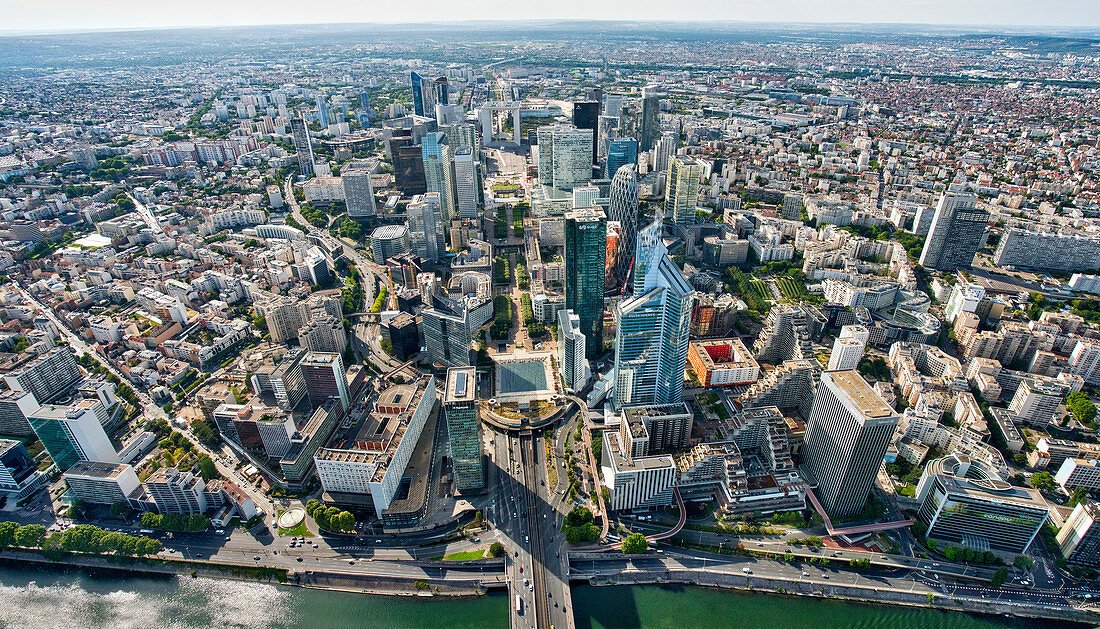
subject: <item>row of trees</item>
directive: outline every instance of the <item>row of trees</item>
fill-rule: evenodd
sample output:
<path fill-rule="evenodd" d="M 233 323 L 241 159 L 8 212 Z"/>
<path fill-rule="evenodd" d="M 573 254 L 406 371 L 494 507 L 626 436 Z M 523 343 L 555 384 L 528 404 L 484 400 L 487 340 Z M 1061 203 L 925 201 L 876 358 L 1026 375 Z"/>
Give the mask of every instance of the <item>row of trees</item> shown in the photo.
<path fill-rule="evenodd" d="M 387 295 L 387 289 L 384 285 L 379 287 L 379 290 L 371 308 L 370 312 L 374 313 L 381 312 L 384 307 Z"/>
<path fill-rule="evenodd" d="M 354 515 L 347 511 L 343 511 L 335 507 L 327 507 L 322 503 L 315 499 L 310 499 L 306 505 L 306 511 L 309 516 L 315 520 L 319 527 L 328 530 L 339 532 L 353 531 L 355 524 L 355 520 Z"/>
<path fill-rule="evenodd" d="M 142 536 L 133 536 L 115 532 L 109 532 L 91 525 L 81 524 L 46 537 L 46 527 L 35 524 L 21 526 L 13 522 L 2 522 L 0 526 L 0 548 L 20 547 L 25 548 L 40 548 L 48 552 L 77 552 L 120 555 L 118 556 L 143 556 L 156 554 L 164 548 L 158 540 Z"/>
<path fill-rule="evenodd" d="M 150 512 L 145 512 L 140 519 L 143 527 L 171 531 L 194 532 L 203 531 L 209 528 L 211 523 L 209 518 L 201 514 L 193 514 L 185 516 L 181 514 L 172 513 L 158 514 Z"/>
<path fill-rule="evenodd" d="M 511 324 L 511 299 L 506 295 L 497 295 L 494 299 L 494 318 L 490 328 L 490 333 L 493 338 L 498 339 L 503 339 L 507 337 Z"/>

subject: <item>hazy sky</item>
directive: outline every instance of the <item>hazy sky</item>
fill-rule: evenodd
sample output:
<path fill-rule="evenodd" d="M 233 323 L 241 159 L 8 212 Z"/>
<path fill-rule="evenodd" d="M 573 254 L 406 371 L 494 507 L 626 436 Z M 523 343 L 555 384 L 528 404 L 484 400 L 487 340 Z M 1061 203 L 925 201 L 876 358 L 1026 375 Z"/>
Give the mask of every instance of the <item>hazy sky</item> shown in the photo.
<path fill-rule="evenodd" d="M 582 0 L 419 0 L 411 3 L 392 0 L 324 0 L 317 2 L 295 0 L 0 0 L 0 31 L 306 23 L 452 21 L 494 19 L 562 19 L 719 20 L 818 22 L 883 22 L 1039 26 L 1100 26 L 1100 0 L 636 0 L 602 1 Z"/>

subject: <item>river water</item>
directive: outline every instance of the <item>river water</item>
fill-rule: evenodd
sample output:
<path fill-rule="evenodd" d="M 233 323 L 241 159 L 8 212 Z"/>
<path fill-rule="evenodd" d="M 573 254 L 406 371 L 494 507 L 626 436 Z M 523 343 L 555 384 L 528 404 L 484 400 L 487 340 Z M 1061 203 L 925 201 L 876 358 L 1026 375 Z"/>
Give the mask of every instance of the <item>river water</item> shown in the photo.
<path fill-rule="evenodd" d="M 410 628 L 507 629 L 509 601 L 504 594 L 459 598 L 383 597 L 212 579 L 123 577 L 0 566 L 0 629 L 88 628 L 93 629 L 279 629 L 297 627 L 321 629 L 361 628 L 396 629 Z M 581 586 L 572 588 L 578 629 L 685 629 L 735 626 L 826 629 L 837 628 L 943 629 L 1052 628 L 1054 624 L 917 609 L 856 605 L 840 602 L 690 588 L 646 586 L 620 587 Z"/>

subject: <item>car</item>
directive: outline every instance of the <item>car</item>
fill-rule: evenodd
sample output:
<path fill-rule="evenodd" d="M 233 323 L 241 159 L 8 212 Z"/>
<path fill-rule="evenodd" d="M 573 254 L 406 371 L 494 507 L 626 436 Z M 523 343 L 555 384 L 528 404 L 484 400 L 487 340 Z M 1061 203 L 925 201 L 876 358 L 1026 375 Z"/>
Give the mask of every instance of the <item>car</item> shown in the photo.
<path fill-rule="evenodd" d="M 742 570 L 743 573 L 748 574 L 752 574 L 752 570 L 751 569 L 747 567 L 743 567 Z"/>
<path fill-rule="evenodd" d="M 519 566 L 519 572 L 522 573 L 523 571 L 523 566 Z"/>
<path fill-rule="evenodd" d="M 300 556 L 299 555 L 296 559 L 297 562 L 302 562 L 303 560 L 304 559 Z"/>
<path fill-rule="evenodd" d="M 807 577 L 809 577 L 810 576 L 808 572 L 806 571 L 802 571 L 802 576 Z"/>
<path fill-rule="evenodd" d="M 824 573 L 822 573 L 821 578 L 825 579 L 829 579 L 828 574 Z"/>
<path fill-rule="evenodd" d="M 231 537 L 230 536 L 226 536 L 225 539 L 225 541 L 231 541 Z"/>
<path fill-rule="evenodd" d="M 260 560 L 260 556 L 256 555 L 253 557 L 254 561 L 258 561 Z"/>
<path fill-rule="evenodd" d="M 350 565 L 354 565 L 355 563 L 355 561 L 353 560 L 349 560 L 348 563 Z"/>

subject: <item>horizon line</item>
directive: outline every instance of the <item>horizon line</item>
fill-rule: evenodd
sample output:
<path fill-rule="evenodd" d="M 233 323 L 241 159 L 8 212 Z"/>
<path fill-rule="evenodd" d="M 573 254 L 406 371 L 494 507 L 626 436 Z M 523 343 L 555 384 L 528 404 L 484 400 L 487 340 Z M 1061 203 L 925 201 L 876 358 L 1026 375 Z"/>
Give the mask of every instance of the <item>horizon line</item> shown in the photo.
<path fill-rule="evenodd" d="M 730 19 L 707 20 L 691 19 L 635 19 L 631 20 L 604 18 L 563 18 L 552 18 L 425 20 L 394 20 L 331 22 L 283 22 L 220 24 L 135 25 L 112 27 L 0 28 L 0 37 L 48 35 L 143 32 L 154 31 L 219 29 L 227 30 L 272 27 L 331 27 L 335 26 L 350 27 L 378 26 L 383 27 L 420 26 L 467 27 L 481 24 L 490 25 L 545 23 L 666 24 L 673 25 L 758 25 L 793 26 L 919 27 L 933 29 L 1008 29 L 1039 33 L 1055 31 L 1074 31 L 1100 36 L 1100 25 L 1016 24 L 1006 23 L 998 24 L 971 22 L 948 23 L 899 21 L 878 21 L 860 22 L 847 20 L 825 21 L 786 21 Z"/>

